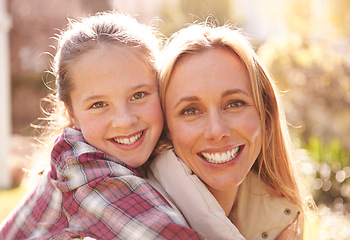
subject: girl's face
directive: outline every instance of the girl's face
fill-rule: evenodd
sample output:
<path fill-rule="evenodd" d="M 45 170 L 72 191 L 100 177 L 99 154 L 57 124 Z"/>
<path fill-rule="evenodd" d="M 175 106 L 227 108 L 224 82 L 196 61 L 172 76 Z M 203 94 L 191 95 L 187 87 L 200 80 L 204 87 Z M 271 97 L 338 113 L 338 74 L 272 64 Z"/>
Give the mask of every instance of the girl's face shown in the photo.
<path fill-rule="evenodd" d="M 82 55 L 76 61 L 70 65 L 69 73 L 73 82 L 74 88 L 71 94 L 72 107 L 71 118 L 75 127 L 81 130 L 84 137 L 89 144 L 135 168 L 140 166 L 146 162 L 153 150 L 160 136 L 163 126 L 163 119 L 160 105 L 156 75 L 152 71 L 149 66 L 130 50 L 106 45 L 101 46 Z"/>
<path fill-rule="evenodd" d="M 188 54 L 176 64 L 165 97 L 166 119 L 169 131 L 169 137 L 172 141 L 176 153 L 207 186 L 210 191 L 214 194 L 237 189 L 238 185 L 243 181 L 256 159 L 261 149 L 262 141 L 262 134 L 259 114 L 255 104 L 250 81 L 246 69 L 238 57 L 232 52 L 225 49 L 219 48 L 204 51 L 196 54 Z"/>

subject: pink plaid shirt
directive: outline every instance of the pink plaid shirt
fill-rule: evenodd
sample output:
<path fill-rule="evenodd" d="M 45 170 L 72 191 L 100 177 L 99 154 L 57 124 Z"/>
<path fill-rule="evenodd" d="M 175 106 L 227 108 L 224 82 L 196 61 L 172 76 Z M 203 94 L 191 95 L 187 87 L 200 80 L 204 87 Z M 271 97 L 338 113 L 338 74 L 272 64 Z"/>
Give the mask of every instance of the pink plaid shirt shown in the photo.
<path fill-rule="evenodd" d="M 0 227 L 0 239 L 67 239 L 83 237 L 90 237 L 98 239 L 203 239 L 203 236 L 188 227 L 183 217 L 174 211 L 163 197 L 143 179 L 139 177 L 136 171 L 116 159 L 109 156 L 86 143 L 81 132 L 67 127 L 63 134 L 58 138 L 52 151 L 51 170 L 44 174 L 37 185 L 21 202 L 17 207 L 5 220 Z"/>

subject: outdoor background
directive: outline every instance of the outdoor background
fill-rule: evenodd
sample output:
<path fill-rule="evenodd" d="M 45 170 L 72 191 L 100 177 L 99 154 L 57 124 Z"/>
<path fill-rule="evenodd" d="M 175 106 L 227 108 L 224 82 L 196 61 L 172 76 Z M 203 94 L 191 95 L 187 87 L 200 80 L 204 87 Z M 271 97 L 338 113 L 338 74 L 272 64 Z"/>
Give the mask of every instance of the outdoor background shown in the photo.
<path fill-rule="evenodd" d="M 41 115 L 39 102 L 49 91 L 43 82 L 51 82 L 53 78 L 48 72 L 57 41 L 53 37 L 68 23 L 67 18 L 75 18 L 89 15 L 99 11 L 110 10 L 117 10 L 135 15 L 140 22 L 156 26 L 166 36 L 194 21 L 203 21 L 210 15 L 221 24 L 230 23 L 242 28 L 249 37 L 258 54 L 271 72 L 283 94 L 282 98 L 298 158 L 306 182 L 318 206 L 320 213 L 319 218 L 310 213 L 306 226 L 308 230 L 306 239 L 350 239 L 350 94 L 350 1 L 343 0 L 174 0 L 7 0 L 7 10 L 12 20 L 10 35 L 11 96 L 12 122 L 12 154 L 16 156 L 13 172 L 17 172 L 13 190 L 0 191 L 0 223 L 27 190 L 20 182 L 20 168 L 28 166 L 28 160 L 33 150 L 28 142 L 33 136 L 33 129 L 29 126 Z"/>

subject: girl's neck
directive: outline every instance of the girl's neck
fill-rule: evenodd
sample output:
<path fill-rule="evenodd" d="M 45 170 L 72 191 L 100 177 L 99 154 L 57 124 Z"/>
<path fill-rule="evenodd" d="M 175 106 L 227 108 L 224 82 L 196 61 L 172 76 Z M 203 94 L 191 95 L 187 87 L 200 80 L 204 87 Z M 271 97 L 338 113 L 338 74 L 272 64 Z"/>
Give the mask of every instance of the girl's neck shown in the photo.
<path fill-rule="evenodd" d="M 208 190 L 211 192 L 218 202 L 223 209 L 225 213 L 226 216 L 228 216 L 231 211 L 235 201 L 236 196 L 238 189 L 238 187 L 228 190 L 220 190 L 214 189 L 209 186 L 207 186 Z"/>

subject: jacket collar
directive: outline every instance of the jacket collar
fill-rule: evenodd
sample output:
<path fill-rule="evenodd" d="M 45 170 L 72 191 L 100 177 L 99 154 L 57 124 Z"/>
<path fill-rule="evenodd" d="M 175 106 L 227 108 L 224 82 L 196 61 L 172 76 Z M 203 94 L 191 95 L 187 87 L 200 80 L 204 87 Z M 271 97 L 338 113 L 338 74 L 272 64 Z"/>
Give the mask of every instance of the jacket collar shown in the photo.
<path fill-rule="evenodd" d="M 296 206 L 285 198 L 272 194 L 271 189 L 268 185 L 259 180 L 255 172 L 250 172 L 239 188 L 236 198 L 234 207 L 228 218 L 219 204 L 201 180 L 176 156 L 172 150 L 161 154 L 154 159 L 150 166 L 150 170 L 157 182 L 159 183 L 156 188 L 162 187 L 167 192 L 169 201 L 179 209 L 187 221 L 190 227 L 199 232 L 204 233 L 208 239 L 275 239 L 298 215 L 298 210 Z"/>

